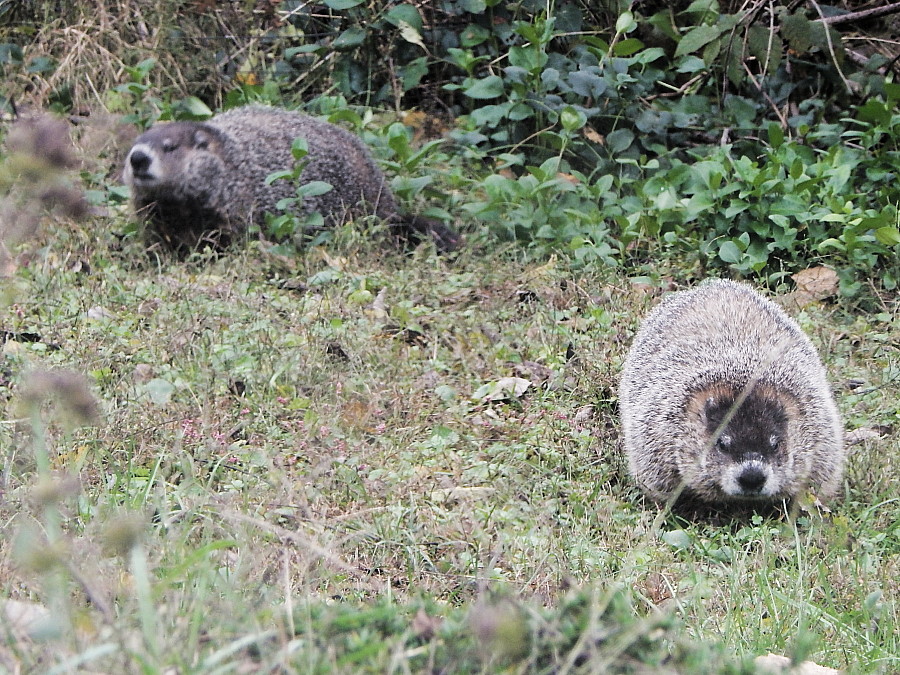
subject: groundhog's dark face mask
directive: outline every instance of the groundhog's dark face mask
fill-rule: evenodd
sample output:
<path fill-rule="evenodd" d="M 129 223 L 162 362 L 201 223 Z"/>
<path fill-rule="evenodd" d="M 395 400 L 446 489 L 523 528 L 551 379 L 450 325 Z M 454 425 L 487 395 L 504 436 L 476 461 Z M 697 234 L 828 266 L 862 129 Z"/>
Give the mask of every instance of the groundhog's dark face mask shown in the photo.
<path fill-rule="evenodd" d="M 784 406 L 775 393 L 758 386 L 741 400 L 741 395 L 709 396 L 704 405 L 703 414 L 706 432 L 710 441 L 706 462 L 710 466 L 717 466 L 718 486 L 727 497 L 741 499 L 771 499 L 776 497 L 786 484 L 788 417 Z"/>

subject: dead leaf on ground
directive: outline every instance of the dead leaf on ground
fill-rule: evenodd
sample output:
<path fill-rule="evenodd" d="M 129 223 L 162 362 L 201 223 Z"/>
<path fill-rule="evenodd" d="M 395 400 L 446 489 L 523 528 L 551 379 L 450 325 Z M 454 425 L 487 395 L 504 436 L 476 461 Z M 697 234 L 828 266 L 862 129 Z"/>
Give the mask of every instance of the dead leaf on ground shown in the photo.
<path fill-rule="evenodd" d="M 594 411 L 594 405 L 588 404 L 581 407 L 577 412 L 573 420 L 575 424 L 584 424 L 588 422 L 592 419 Z"/>
<path fill-rule="evenodd" d="M 515 373 L 520 376 L 525 377 L 538 384 L 542 384 L 548 380 L 554 375 L 554 371 L 547 366 L 533 361 L 526 360 L 520 363 L 512 364 L 512 368 Z"/>
<path fill-rule="evenodd" d="M 486 402 L 490 402 L 520 398 L 528 388 L 532 386 L 532 382 L 523 378 L 515 377 L 505 377 L 481 386 L 472 396 L 472 398 Z"/>
<path fill-rule="evenodd" d="M 820 266 L 801 271 L 791 277 L 796 285 L 796 290 L 782 296 L 777 300 L 784 306 L 794 306 L 800 308 L 833 296 L 837 294 L 839 286 L 838 274 L 830 268 Z"/>
<path fill-rule="evenodd" d="M 601 145 L 605 144 L 605 140 L 603 136 L 590 126 L 586 125 L 583 129 L 583 134 L 588 140 Z"/>
<path fill-rule="evenodd" d="M 846 434 L 844 438 L 846 446 L 849 446 L 861 443 L 868 440 L 876 440 L 882 437 L 882 435 L 876 428 L 868 427 L 863 428 L 858 428 Z"/>

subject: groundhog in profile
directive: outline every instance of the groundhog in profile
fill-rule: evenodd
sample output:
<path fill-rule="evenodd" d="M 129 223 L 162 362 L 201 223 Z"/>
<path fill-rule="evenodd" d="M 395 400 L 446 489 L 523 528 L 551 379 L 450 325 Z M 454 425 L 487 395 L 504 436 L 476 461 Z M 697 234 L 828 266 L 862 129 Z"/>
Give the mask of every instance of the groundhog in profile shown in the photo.
<path fill-rule="evenodd" d="M 360 138 L 337 126 L 293 111 L 264 106 L 245 106 L 217 115 L 205 122 L 174 122 L 157 124 L 137 138 L 126 159 L 122 180 L 131 188 L 133 207 L 146 222 L 150 237 L 178 249 L 193 249 L 205 241 L 221 247 L 245 235 L 250 224 L 263 225 L 266 212 L 279 214 L 278 201 L 297 197 L 294 181 L 281 179 L 267 185 L 266 178 L 274 172 L 293 169 L 296 161 L 291 151 L 295 138 L 305 138 L 308 150 L 300 182 L 324 181 L 333 187 L 322 195 L 305 197 L 298 209 L 302 214 L 321 212 L 327 226 L 339 225 L 360 216 L 374 215 L 387 221 L 400 235 L 412 231 L 432 236 L 439 250 L 452 250 L 461 243 L 458 235 L 437 220 L 401 216 L 386 179 Z"/>
<path fill-rule="evenodd" d="M 818 352 L 797 324 L 780 308 L 745 284 L 716 279 L 666 297 L 645 319 L 626 358 L 619 388 L 619 407 L 630 472 L 646 493 L 659 502 L 677 496 L 713 504 L 789 500 L 809 490 L 822 499 L 833 496 L 839 487 L 845 460 L 842 423 Z"/>

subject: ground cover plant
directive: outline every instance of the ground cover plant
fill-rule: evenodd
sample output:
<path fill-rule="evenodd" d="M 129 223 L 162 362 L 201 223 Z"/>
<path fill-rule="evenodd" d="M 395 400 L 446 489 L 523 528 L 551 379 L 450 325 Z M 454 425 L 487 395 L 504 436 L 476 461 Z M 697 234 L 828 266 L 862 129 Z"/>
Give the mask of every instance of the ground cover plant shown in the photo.
<path fill-rule="evenodd" d="M 2 656 L 8 669 L 111 672 L 226 672 L 237 669 L 298 672 L 520 671 L 637 672 L 743 672 L 730 658 L 774 651 L 863 672 L 889 672 L 897 666 L 897 576 L 896 441 L 889 436 L 897 414 L 896 307 L 866 317 L 816 304 L 798 314 L 829 363 L 849 429 L 866 428 L 872 437 L 853 448 L 846 493 L 831 512 L 810 506 L 791 521 L 756 517 L 716 524 L 661 518 L 626 478 L 617 442 L 614 391 L 619 366 L 639 317 L 659 295 L 613 270 L 576 268 L 557 262 L 523 263 L 518 253 L 475 248 L 454 261 L 435 256 L 426 246 L 409 255 L 390 250 L 371 233 L 344 229 L 330 246 L 285 259 L 254 245 L 221 257 L 184 262 L 147 259 L 136 241 L 122 241 L 100 221 L 54 226 L 29 245 L 4 326 L 4 592 L 38 615 L 12 625 Z M 89 383 L 59 375 L 70 371 L 86 374 Z"/>
<path fill-rule="evenodd" d="M 870 53 L 862 66 L 843 59 L 842 23 L 856 6 L 810 8 L 704 3 L 628 6 L 579 2 L 287 3 L 135 3 L 119 0 L 85 13 L 83 3 L 0 5 L 0 64 L 9 84 L 3 103 L 51 108 L 73 120 L 74 152 L 60 123 L 4 132 L 0 163 L 0 529 L 0 670 L 12 672 L 306 672 L 751 673 L 753 657 L 770 651 L 860 673 L 898 671 L 898 348 L 897 93 L 888 59 Z M 797 272 L 826 274 L 823 264 L 836 271 L 840 293 L 788 307 L 822 352 L 853 444 L 843 494 L 832 506 L 806 498 L 793 513 L 689 518 L 646 503 L 627 476 L 617 434 L 616 388 L 620 365 L 640 319 L 665 291 L 713 274 L 744 277 L 787 298 Z M 299 106 L 360 133 L 388 173 L 404 207 L 460 226 L 468 243 L 457 256 L 437 256 L 429 244 L 400 251 L 379 223 L 362 221 L 303 242 L 301 224 L 279 213 L 245 245 L 182 259 L 146 251 L 115 171 L 130 134 L 159 119 L 202 119 L 216 109 L 255 101 Z"/>

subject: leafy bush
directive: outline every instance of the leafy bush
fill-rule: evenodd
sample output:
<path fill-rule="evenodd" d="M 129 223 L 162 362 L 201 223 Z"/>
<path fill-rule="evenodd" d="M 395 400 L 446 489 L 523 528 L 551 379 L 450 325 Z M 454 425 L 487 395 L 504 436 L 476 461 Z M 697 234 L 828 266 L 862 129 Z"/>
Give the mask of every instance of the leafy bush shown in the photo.
<path fill-rule="evenodd" d="M 844 292 L 853 294 L 858 288 L 857 275 L 879 272 L 885 288 L 896 288 L 898 241 L 896 204 L 900 196 L 891 184 L 890 159 L 876 172 L 866 172 L 870 154 L 858 146 L 873 147 L 890 132 L 892 98 L 885 80 L 857 72 L 856 83 L 888 97 L 870 99 L 859 111 L 859 121 L 823 122 L 836 100 L 825 98 L 796 106 L 796 114 L 786 119 L 780 108 L 812 92 L 835 96 L 826 81 L 850 83 L 842 69 L 839 37 L 824 23 L 778 8 L 779 30 L 762 54 L 763 29 L 755 14 L 721 15 L 695 2 L 681 14 L 662 9 L 646 21 L 675 43 L 674 52 L 627 36 L 640 26 L 637 16 L 622 12 L 609 43 L 591 34 L 561 54 L 553 17 L 545 15 L 514 23 L 513 33 L 522 39 L 507 50 L 505 69 L 479 77 L 473 76 L 484 58 L 463 50 L 450 51 L 468 77 L 459 85 L 446 85 L 483 104 L 464 117 L 456 139 L 496 155 L 517 175 L 491 175 L 484 183 L 484 198 L 466 205 L 469 212 L 486 220 L 499 235 L 528 241 L 539 249 L 571 249 L 579 260 L 638 261 L 647 253 L 677 253 L 705 267 L 727 267 L 739 274 L 776 278 L 809 264 L 827 262 L 841 269 Z M 781 51 L 789 48 L 790 59 L 828 53 L 817 65 L 817 78 L 797 77 L 804 69 L 786 67 Z M 674 18 L 687 16 L 700 24 L 678 28 Z M 711 83 L 725 76 L 724 97 Z M 668 88 L 680 95 L 669 101 L 662 90 Z M 677 87 L 679 75 L 691 78 Z M 749 60 L 753 68 L 735 69 Z M 726 36 L 739 45 L 726 47 Z"/>
<path fill-rule="evenodd" d="M 698 0 L 688 3 L 604 3 L 602 7 L 576 0 L 509 2 L 502 0 L 433 0 L 421 3 L 326 0 L 317 5 L 288 0 L 253 17 L 233 11 L 222 16 L 233 35 L 246 35 L 231 46 L 204 14 L 179 3 L 151 3 L 123 24 L 120 43 L 98 36 L 98 52 L 110 55 L 91 64 L 82 43 L 63 61 L 63 43 L 51 37 L 51 29 L 98 21 L 112 10 L 102 5 L 95 16 L 65 4 L 51 22 L 39 1 L 16 13 L 15 21 L 31 30 L 10 32 L 12 14 L 0 18 L 0 64 L 14 85 L 9 94 L 28 87 L 62 110 L 100 93 L 103 104 L 144 126 L 158 119 L 202 119 L 215 108 L 259 101 L 289 104 L 316 101 L 322 113 L 367 133 L 396 177 L 393 186 L 402 200 L 443 197 L 439 218 L 462 212 L 485 222 L 491 234 L 531 246 L 538 255 L 567 250 L 577 262 L 640 266 L 652 256 L 676 254 L 688 265 L 727 268 L 740 275 L 780 276 L 805 265 L 823 261 L 841 268 L 845 292 L 852 292 L 858 276 L 877 274 L 889 289 L 897 284 L 897 238 L 893 104 L 898 98 L 879 69 L 887 60 L 876 55 L 861 69 L 842 50 L 839 9 L 801 10 L 790 4 L 751 5 Z M 396 124 L 373 136 L 351 105 L 421 106 L 432 114 L 455 116 L 452 149 L 435 141 L 414 152 L 408 131 Z M 189 51 L 210 55 L 210 61 L 183 58 Z M 177 31 L 166 31 L 174 22 L 172 11 L 180 11 Z M 488 168 L 471 176 L 469 167 L 479 163 Z M 856 109 L 851 97 L 864 96 Z M 99 73 L 83 74 L 89 64 Z"/>

